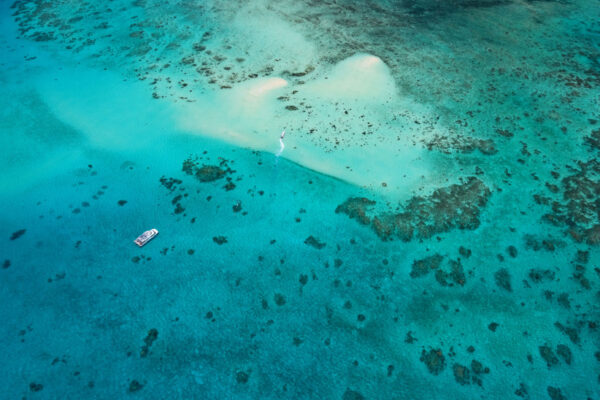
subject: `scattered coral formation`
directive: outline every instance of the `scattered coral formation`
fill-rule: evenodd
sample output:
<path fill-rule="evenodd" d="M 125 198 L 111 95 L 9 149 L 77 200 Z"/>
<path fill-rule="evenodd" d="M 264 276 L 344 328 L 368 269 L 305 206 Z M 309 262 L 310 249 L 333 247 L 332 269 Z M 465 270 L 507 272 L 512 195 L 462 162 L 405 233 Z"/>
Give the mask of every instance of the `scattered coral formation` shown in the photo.
<path fill-rule="evenodd" d="M 145 357 L 148 355 L 150 348 L 158 336 L 158 332 L 157 329 L 153 328 L 151 329 L 150 329 L 147 335 L 144 339 L 144 344 L 141 349 L 140 355 L 141 357 Z"/>
<path fill-rule="evenodd" d="M 475 150 L 478 150 L 481 154 L 488 155 L 496 154 L 498 151 L 493 140 L 489 139 L 478 139 L 466 136 L 445 136 L 437 135 L 425 143 L 426 148 L 429 150 L 437 150 L 449 154 L 453 151 L 458 151 L 462 153 L 471 153 Z"/>
<path fill-rule="evenodd" d="M 414 196 L 402 207 L 403 211 L 399 213 L 385 212 L 369 217 L 369 207 L 376 203 L 371 200 L 364 198 L 350 198 L 336 208 L 336 212 L 346 214 L 351 218 L 357 219 L 361 224 L 367 225 L 371 220 L 371 227 L 378 236 L 384 241 L 399 238 L 404 241 L 409 241 L 414 237 L 422 239 L 429 238 L 438 233 L 446 232 L 455 228 L 472 230 L 477 228 L 480 224 L 479 217 L 481 210 L 486 204 L 491 193 L 489 189 L 482 181 L 475 177 L 469 177 L 460 183 L 437 189 L 431 195 L 424 197 Z"/>
<path fill-rule="evenodd" d="M 420 260 L 414 260 L 410 274 L 411 278 L 415 278 L 420 277 L 426 275 L 431 271 L 438 268 L 443 260 L 443 256 L 439 254 L 435 254 Z"/>
<path fill-rule="evenodd" d="M 370 225 L 371 219 L 367 216 L 367 212 L 370 211 L 371 206 L 375 205 L 376 202 L 367 198 L 363 197 L 351 197 L 337 207 L 335 211 L 337 213 L 341 213 L 346 214 L 352 219 L 356 219 L 360 223 L 364 225 Z"/>
<path fill-rule="evenodd" d="M 428 351 L 423 350 L 420 359 L 426 365 L 429 372 L 434 375 L 438 375 L 445 369 L 446 363 L 445 358 L 441 350 L 442 349 L 431 349 Z"/>
<path fill-rule="evenodd" d="M 26 233 L 26 229 L 20 229 L 20 230 L 13 232 L 10 237 L 10 240 L 13 241 L 19 238 Z"/>
<path fill-rule="evenodd" d="M 188 175 L 192 175 L 201 182 L 211 182 L 223 178 L 226 174 L 235 172 L 229 168 L 227 160 L 222 159 L 219 165 L 201 165 L 200 167 L 197 155 L 194 159 L 191 155 L 188 159 L 184 160 L 182 167 L 182 171 Z"/>
<path fill-rule="evenodd" d="M 304 242 L 306 244 L 319 250 L 325 247 L 326 245 L 326 243 L 321 242 L 316 238 L 314 236 L 310 235 Z"/>
<path fill-rule="evenodd" d="M 564 228 L 566 233 L 576 242 L 594 245 L 600 244 L 600 223 L 598 217 L 600 198 L 600 160 L 592 159 L 586 162 L 579 161 L 576 167 L 569 167 L 571 175 L 564 177 L 561 181 L 562 198 L 563 202 L 553 201 L 551 205 L 552 213 L 545 214 L 542 219 L 553 225 Z"/>
<path fill-rule="evenodd" d="M 227 243 L 227 238 L 224 236 L 216 236 L 214 237 L 213 238 L 213 242 L 214 242 L 219 245 L 221 245 Z"/>

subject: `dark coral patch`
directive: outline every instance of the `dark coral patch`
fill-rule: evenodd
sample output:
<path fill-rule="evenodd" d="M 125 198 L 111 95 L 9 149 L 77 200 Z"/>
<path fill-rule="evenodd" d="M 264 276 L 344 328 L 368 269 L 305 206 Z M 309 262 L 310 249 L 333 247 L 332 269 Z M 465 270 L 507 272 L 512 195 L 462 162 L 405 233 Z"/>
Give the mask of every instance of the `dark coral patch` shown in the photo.
<path fill-rule="evenodd" d="M 20 229 L 20 230 L 13 232 L 11 236 L 10 235 L 10 240 L 15 240 L 19 238 L 26 233 L 26 229 Z"/>
<path fill-rule="evenodd" d="M 535 283 L 540 283 L 544 281 L 550 281 L 554 280 L 555 276 L 554 272 L 548 269 L 543 270 L 541 269 L 531 269 L 528 274 L 529 278 Z"/>
<path fill-rule="evenodd" d="M 349 389 L 347 389 L 344 393 L 342 397 L 342 400 L 365 400 L 365 397 L 360 393 L 356 391 Z"/>
<path fill-rule="evenodd" d="M 367 198 L 363 197 L 353 197 L 348 199 L 343 203 L 338 206 L 335 211 L 337 213 L 343 213 L 348 215 L 352 219 L 356 219 L 360 223 L 367 226 L 370 222 L 370 218 L 366 214 L 370 207 L 376 204 L 376 202 Z"/>
<path fill-rule="evenodd" d="M 29 385 L 30 391 L 33 392 L 38 392 L 42 390 L 43 390 L 43 385 L 39 383 L 31 382 Z"/>
<path fill-rule="evenodd" d="M 444 257 L 438 254 L 433 255 L 420 260 L 416 260 L 413 262 L 412 269 L 410 273 L 411 278 L 415 278 L 420 277 L 426 275 L 431 271 L 439 267 Z"/>
<path fill-rule="evenodd" d="M 213 236 L 213 241 L 219 245 L 221 245 L 225 243 L 227 243 L 227 238 L 224 236 L 215 236 L 214 238 Z"/>
<path fill-rule="evenodd" d="M 423 350 L 420 359 L 427 367 L 429 372 L 434 375 L 438 375 L 444 370 L 445 366 L 445 358 L 441 350 L 442 349 L 432 349 L 428 351 Z"/>
<path fill-rule="evenodd" d="M 435 273 L 435 277 L 439 284 L 443 286 L 452 286 L 456 284 L 463 286 L 466 282 L 466 276 L 460 259 L 455 260 L 449 260 L 448 263 L 450 267 L 450 273 L 442 269 L 437 269 Z"/>
<path fill-rule="evenodd" d="M 475 177 L 469 177 L 460 184 L 456 184 L 437 189 L 429 196 L 425 197 L 415 196 L 406 203 L 401 213 L 389 212 L 383 212 L 370 218 L 367 214 L 368 207 L 375 203 L 365 198 L 351 198 L 336 208 L 336 212 L 343 212 L 366 225 L 371 218 L 371 227 L 382 240 L 390 240 L 396 237 L 408 242 L 415 236 L 420 239 L 429 238 L 438 233 L 445 232 L 455 228 L 475 230 L 480 224 L 479 217 L 481 207 L 485 206 L 491 193 L 482 181 Z"/>
<path fill-rule="evenodd" d="M 465 366 L 458 364 L 454 364 L 453 369 L 454 376 L 456 381 L 460 384 L 463 385 L 469 385 L 470 383 L 470 373 L 469 369 Z"/>
<path fill-rule="evenodd" d="M 498 287 L 499 287 L 510 292 L 512 291 L 511 280 L 509 272 L 506 268 L 502 268 L 495 272 L 494 277 L 496 283 Z"/>
<path fill-rule="evenodd" d="M 274 301 L 277 306 L 282 306 L 286 304 L 286 300 L 284 295 L 279 293 L 275 293 L 274 296 Z"/>
<path fill-rule="evenodd" d="M 564 360 L 566 364 L 570 365 L 572 361 L 572 353 L 568 346 L 561 344 L 560 343 L 557 347 L 556 353 Z"/>
<path fill-rule="evenodd" d="M 168 190 L 171 192 L 175 190 L 182 182 L 181 180 L 174 178 L 169 178 L 162 176 L 159 180 L 162 185 Z"/>
<path fill-rule="evenodd" d="M 567 399 L 562 393 L 561 389 L 556 387 L 548 386 L 547 389 L 548 394 L 552 400 L 567 400 Z"/>
<path fill-rule="evenodd" d="M 589 137 L 585 137 L 584 139 L 585 143 L 593 149 L 600 151 L 600 129 L 598 129 L 593 131 Z"/>
<path fill-rule="evenodd" d="M 489 139 L 484 140 L 465 136 L 455 136 L 453 137 L 437 135 L 434 138 L 425 143 L 428 150 L 437 150 L 447 154 L 449 154 L 453 151 L 458 151 L 462 153 L 470 153 L 478 149 L 483 155 L 492 155 L 497 153 L 498 151 L 493 140 Z"/>
<path fill-rule="evenodd" d="M 304 243 L 310 246 L 320 250 L 326 246 L 326 243 L 320 242 L 318 239 L 311 235 L 304 241 Z"/>
<path fill-rule="evenodd" d="M 228 167 L 226 159 L 221 161 L 220 165 L 205 165 L 199 166 L 198 156 L 194 158 L 190 157 L 183 161 L 182 167 L 182 171 L 189 175 L 193 175 L 201 182 L 212 182 L 223 178 L 228 173 L 234 172 Z"/>
<path fill-rule="evenodd" d="M 217 180 L 223 178 L 226 172 L 218 166 L 204 165 L 196 170 L 195 176 L 199 181 L 204 182 L 209 182 Z"/>
<path fill-rule="evenodd" d="M 539 347 L 539 351 L 541 356 L 546 362 L 548 367 L 558 364 L 559 360 L 551 348 L 547 345 L 544 345 Z"/>
<path fill-rule="evenodd" d="M 552 213 L 547 213 L 542 217 L 543 221 L 559 227 L 563 227 L 568 235 L 577 242 L 584 242 L 591 245 L 600 245 L 600 224 L 598 220 L 598 204 L 600 204 L 600 160 L 592 159 L 586 162 L 579 161 L 577 167 L 567 166 L 572 173 L 561 180 L 561 186 L 563 203 L 556 201 L 552 203 Z"/>
<path fill-rule="evenodd" d="M 129 385 L 128 390 L 130 393 L 136 392 L 142 389 L 144 385 L 139 382 L 136 380 L 132 380 Z"/>
<path fill-rule="evenodd" d="M 243 371 L 238 371 L 236 374 L 236 379 L 237 383 L 242 384 L 243 384 L 247 383 L 249 379 L 249 375 L 247 372 Z"/>
<path fill-rule="evenodd" d="M 571 341 L 575 344 L 579 344 L 580 340 L 579 335 L 577 329 L 572 327 L 566 326 L 562 324 L 559 322 L 555 322 L 555 327 L 561 331 L 563 333 L 568 336 Z"/>
<path fill-rule="evenodd" d="M 141 357 L 145 357 L 147 356 L 151 346 L 157 338 L 158 337 L 158 333 L 157 329 L 153 328 L 151 329 L 150 329 L 147 335 L 144 339 L 144 345 L 141 350 L 140 355 Z"/>

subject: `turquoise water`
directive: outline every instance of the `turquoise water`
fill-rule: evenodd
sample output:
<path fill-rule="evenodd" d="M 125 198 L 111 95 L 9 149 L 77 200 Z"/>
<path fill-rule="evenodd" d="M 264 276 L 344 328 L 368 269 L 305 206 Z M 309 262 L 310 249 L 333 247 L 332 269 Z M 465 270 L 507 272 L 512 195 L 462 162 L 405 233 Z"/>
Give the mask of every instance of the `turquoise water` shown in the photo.
<path fill-rule="evenodd" d="M 162 399 L 599 399 L 600 395 L 600 11 L 599 1 L 301 1 L 26 1 L 0 2 L 0 277 L 0 380 L 4 399 L 150 398 Z M 142 249 L 131 242 L 150 227 L 161 233 Z M 285 129 L 285 148 L 278 158 L 279 134 Z"/>

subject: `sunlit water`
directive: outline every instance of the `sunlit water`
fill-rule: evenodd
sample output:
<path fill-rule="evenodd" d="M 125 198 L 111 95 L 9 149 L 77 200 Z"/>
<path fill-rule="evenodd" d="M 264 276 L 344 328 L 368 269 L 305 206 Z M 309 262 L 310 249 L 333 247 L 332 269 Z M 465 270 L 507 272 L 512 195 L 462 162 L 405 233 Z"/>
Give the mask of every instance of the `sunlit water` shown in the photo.
<path fill-rule="evenodd" d="M 600 395 L 600 160 L 600 9 L 598 1 L 316 1 L 34 1 L 0 2 L 0 296 L 0 380 L 4 399 L 152 398 L 163 399 L 598 399 Z M 140 233 L 154 227 L 161 233 L 142 249 L 132 243 Z M 284 149 L 278 139 L 285 128 Z"/>

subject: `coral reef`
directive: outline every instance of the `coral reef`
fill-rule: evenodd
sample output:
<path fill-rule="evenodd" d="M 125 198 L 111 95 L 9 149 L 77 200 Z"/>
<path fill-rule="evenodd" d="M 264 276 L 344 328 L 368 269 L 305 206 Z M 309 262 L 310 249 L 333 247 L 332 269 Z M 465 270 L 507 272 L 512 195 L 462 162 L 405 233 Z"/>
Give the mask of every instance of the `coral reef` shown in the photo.
<path fill-rule="evenodd" d="M 455 363 L 453 366 L 453 372 L 456 382 L 457 382 L 462 385 L 468 385 L 471 383 L 470 378 L 470 373 L 469 369 L 465 366 Z"/>
<path fill-rule="evenodd" d="M 429 150 L 437 150 L 449 154 L 454 150 L 464 153 L 471 153 L 476 150 L 485 155 L 492 155 L 497 153 L 498 151 L 493 140 L 487 138 L 486 140 L 463 136 L 445 136 L 437 135 L 425 143 L 426 148 Z"/>
<path fill-rule="evenodd" d="M 213 242 L 218 243 L 216 244 L 221 245 L 227 243 L 227 238 L 224 236 L 216 236 L 214 237 L 213 238 Z"/>
<path fill-rule="evenodd" d="M 367 215 L 367 211 L 377 202 L 364 197 L 351 197 L 337 207 L 335 211 L 337 213 L 343 213 L 348 215 L 352 219 L 356 219 L 360 223 L 364 225 L 369 225 L 371 221 Z"/>
<path fill-rule="evenodd" d="M 423 350 L 420 359 L 426 365 L 429 372 L 434 375 L 439 375 L 444 369 L 446 365 L 445 358 L 441 350 L 442 349 L 431 349 L 428 351 Z"/>
<path fill-rule="evenodd" d="M 497 285 L 499 287 L 509 292 L 511 292 L 512 291 L 511 280 L 509 272 L 506 268 L 501 268 L 494 273 L 494 278 Z"/>
<path fill-rule="evenodd" d="M 310 235 L 304 242 L 306 244 L 319 250 L 324 248 L 326 245 L 326 243 L 321 242 L 316 238 L 314 236 Z"/>
<path fill-rule="evenodd" d="M 342 400 L 365 400 L 365 397 L 360 393 L 356 391 L 349 389 L 347 389 L 344 393 L 342 397 Z"/>
<path fill-rule="evenodd" d="M 593 245 L 600 245 L 600 223 L 598 218 L 600 199 L 600 160 L 592 159 L 586 162 L 579 161 L 576 167 L 569 166 L 571 175 L 564 177 L 561 181 L 561 186 L 563 202 L 556 201 L 552 202 L 552 213 L 547 213 L 542 217 L 543 221 L 559 227 L 563 227 L 568 235 L 577 242 Z"/>
<path fill-rule="evenodd" d="M 423 276 L 428 274 L 432 270 L 437 269 L 440 265 L 444 257 L 438 254 L 433 255 L 420 260 L 414 260 L 412 265 L 412 269 L 410 273 L 411 278 L 415 278 Z"/>
<path fill-rule="evenodd" d="M 19 238 L 26 233 L 26 229 L 20 229 L 20 230 L 13 232 L 10 237 L 10 240 L 13 241 Z"/>
<path fill-rule="evenodd" d="M 404 241 L 409 241 L 414 237 L 422 239 L 429 238 L 438 233 L 446 232 L 455 228 L 472 230 L 477 228 L 480 223 L 479 218 L 480 210 L 486 204 L 491 192 L 483 182 L 475 177 L 469 177 L 460 183 L 437 189 L 431 195 L 424 197 L 415 196 L 404 205 L 401 213 L 384 212 L 368 217 L 369 207 L 376 203 L 366 198 L 350 198 L 336 208 L 336 212 L 344 213 L 366 226 L 371 220 L 371 227 L 382 240 L 391 240 L 396 237 Z"/>
<path fill-rule="evenodd" d="M 157 338 L 158 337 L 158 333 L 157 329 L 153 328 L 151 329 L 150 329 L 147 335 L 144 339 L 144 345 L 141 349 L 140 355 L 141 357 L 145 357 L 147 356 L 151 346 Z"/>

